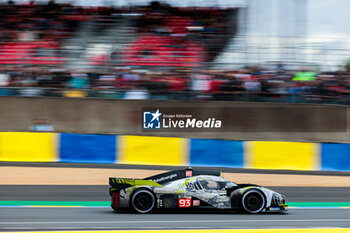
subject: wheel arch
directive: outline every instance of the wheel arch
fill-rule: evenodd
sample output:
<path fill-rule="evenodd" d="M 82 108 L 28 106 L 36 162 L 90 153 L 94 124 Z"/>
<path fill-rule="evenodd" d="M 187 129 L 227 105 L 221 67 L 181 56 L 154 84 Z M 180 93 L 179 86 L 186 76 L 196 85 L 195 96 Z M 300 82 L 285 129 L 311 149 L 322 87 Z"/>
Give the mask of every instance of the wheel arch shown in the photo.
<path fill-rule="evenodd" d="M 129 206 L 132 210 L 133 209 L 133 205 L 132 202 L 133 198 L 136 193 L 137 192 L 143 190 L 149 191 L 153 196 L 155 201 L 154 206 L 152 209 L 158 208 L 158 200 L 157 196 L 153 190 L 149 187 L 139 187 L 135 189 L 134 189 L 130 195 L 129 202 Z"/>
<path fill-rule="evenodd" d="M 240 204 L 239 209 L 243 210 L 244 209 L 242 205 L 242 201 L 245 194 L 250 191 L 256 191 L 256 192 L 261 194 L 265 201 L 265 203 L 262 210 L 260 212 L 267 208 L 268 200 L 266 195 L 263 191 L 256 187 L 252 187 L 247 189 L 245 188 L 242 189 L 246 189 L 242 192 L 240 192 L 241 196 L 240 194 L 239 202 Z"/>

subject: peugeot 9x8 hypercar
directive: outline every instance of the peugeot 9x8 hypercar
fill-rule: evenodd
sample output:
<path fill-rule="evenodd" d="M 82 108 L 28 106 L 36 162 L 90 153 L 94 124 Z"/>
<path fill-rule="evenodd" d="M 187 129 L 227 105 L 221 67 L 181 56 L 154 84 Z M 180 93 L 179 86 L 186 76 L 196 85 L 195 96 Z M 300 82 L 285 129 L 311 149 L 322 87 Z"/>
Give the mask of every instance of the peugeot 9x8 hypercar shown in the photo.
<path fill-rule="evenodd" d="M 110 189 L 109 190 L 112 202 L 111 206 L 114 210 L 127 209 L 131 209 L 139 213 L 148 213 L 155 209 L 176 208 L 209 208 L 239 210 L 253 214 L 264 212 L 286 211 L 287 207 L 284 196 L 271 190 L 257 185 L 249 184 L 237 184 L 221 177 L 221 172 L 215 171 L 193 170 L 191 168 L 184 170 L 179 170 L 171 171 L 142 179 L 116 178 L 109 178 Z"/>

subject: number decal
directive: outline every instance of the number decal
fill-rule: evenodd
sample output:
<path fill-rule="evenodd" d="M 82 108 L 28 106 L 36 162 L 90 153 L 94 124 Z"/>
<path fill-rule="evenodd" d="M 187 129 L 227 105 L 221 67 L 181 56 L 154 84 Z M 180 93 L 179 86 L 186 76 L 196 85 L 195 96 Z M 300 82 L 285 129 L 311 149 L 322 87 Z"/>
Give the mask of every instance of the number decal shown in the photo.
<path fill-rule="evenodd" d="M 183 199 L 179 199 L 178 202 L 178 207 L 181 208 L 187 208 L 191 207 L 191 198 L 187 198 Z"/>

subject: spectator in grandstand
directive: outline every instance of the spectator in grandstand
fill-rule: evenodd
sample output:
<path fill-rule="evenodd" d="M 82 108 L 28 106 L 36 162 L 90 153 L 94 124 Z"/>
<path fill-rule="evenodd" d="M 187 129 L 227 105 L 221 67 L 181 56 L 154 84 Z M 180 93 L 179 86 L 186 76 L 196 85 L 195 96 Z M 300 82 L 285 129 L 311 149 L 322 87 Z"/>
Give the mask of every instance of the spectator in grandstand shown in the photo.
<path fill-rule="evenodd" d="M 87 74 L 82 72 L 83 73 L 73 73 L 72 76 L 71 80 L 67 83 L 66 87 L 68 88 L 81 89 L 85 89 L 89 88 L 89 83 L 88 76 Z"/>
<path fill-rule="evenodd" d="M 168 79 L 168 88 L 170 92 L 182 92 L 187 91 L 188 87 L 188 81 L 184 75 L 170 73 L 169 76 L 166 76 L 166 79 Z"/>
<path fill-rule="evenodd" d="M 191 75 L 191 90 L 195 92 L 208 92 L 210 89 L 210 80 L 214 77 L 208 75 L 204 72 L 199 72 Z"/>
<path fill-rule="evenodd" d="M 220 91 L 224 93 L 239 93 L 243 91 L 244 91 L 244 89 L 242 81 L 235 77 L 235 73 L 233 72 L 231 73 L 229 72 L 224 75 L 225 78 L 221 86 L 221 87 Z"/>
<path fill-rule="evenodd" d="M 139 87 L 134 87 L 134 88 L 130 90 L 125 93 L 123 99 L 149 99 L 150 97 L 149 93 L 145 88 Z"/>
<path fill-rule="evenodd" d="M 10 77 L 10 76 L 6 70 L 0 70 L 0 87 L 7 87 L 9 85 Z"/>
<path fill-rule="evenodd" d="M 243 85 L 246 92 L 259 93 L 261 90 L 261 86 L 260 81 L 254 76 L 249 77 L 251 78 L 247 78 L 243 81 Z"/>
<path fill-rule="evenodd" d="M 93 86 L 96 89 L 112 89 L 116 88 L 116 76 L 112 74 L 99 74 Z M 90 83 L 92 83 L 91 78 L 92 77 L 90 74 Z"/>
<path fill-rule="evenodd" d="M 301 71 L 296 73 L 292 80 L 295 81 L 315 81 L 317 77 L 317 74 L 314 72 L 309 72 L 305 70 L 303 70 Z"/>

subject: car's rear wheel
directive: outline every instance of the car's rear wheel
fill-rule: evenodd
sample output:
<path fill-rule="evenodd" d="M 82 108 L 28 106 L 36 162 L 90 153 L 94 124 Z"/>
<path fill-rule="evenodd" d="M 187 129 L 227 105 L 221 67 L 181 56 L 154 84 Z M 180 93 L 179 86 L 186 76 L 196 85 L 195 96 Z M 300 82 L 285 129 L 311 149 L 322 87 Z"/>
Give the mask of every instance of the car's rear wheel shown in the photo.
<path fill-rule="evenodd" d="M 137 212 L 140 213 L 147 213 L 151 212 L 154 208 L 155 207 L 156 199 L 154 195 L 151 191 L 144 189 L 138 189 L 140 190 L 136 190 L 132 196 L 131 203 L 132 208 Z"/>
<path fill-rule="evenodd" d="M 241 200 L 242 209 L 246 212 L 249 213 L 254 214 L 259 213 L 264 210 L 266 204 L 266 200 L 265 196 L 259 191 L 254 189 L 253 190 L 249 190 L 246 192 L 244 194 Z"/>

